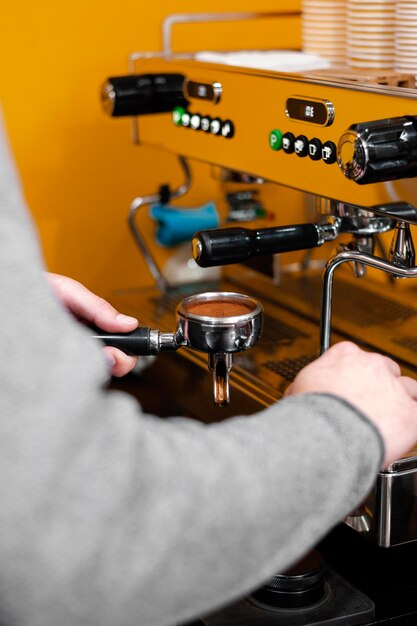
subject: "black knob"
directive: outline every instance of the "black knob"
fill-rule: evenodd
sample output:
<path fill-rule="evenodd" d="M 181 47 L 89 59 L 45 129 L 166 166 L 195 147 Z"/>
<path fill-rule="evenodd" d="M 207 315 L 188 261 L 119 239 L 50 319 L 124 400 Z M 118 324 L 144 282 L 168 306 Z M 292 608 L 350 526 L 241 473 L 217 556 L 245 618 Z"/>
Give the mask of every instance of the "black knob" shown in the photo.
<path fill-rule="evenodd" d="M 185 77 L 180 74 L 151 74 L 131 75 L 108 78 L 102 88 L 101 97 L 104 110 L 112 116 L 125 116 L 142 115 L 155 113 L 170 112 L 175 106 L 185 106 L 189 103 L 184 96 L 183 89 Z"/>
<path fill-rule="evenodd" d="M 287 572 L 275 576 L 264 586 L 251 594 L 252 598 L 266 605 L 282 608 L 294 609 L 309 606 L 318 602 L 324 598 L 326 593 L 325 580 L 325 569 L 321 555 L 315 550 L 313 550 Z"/>
<path fill-rule="evenodd" d="M 359 184 L 367 184 L 417 176 L 417 118 L 405 117 L 391 118 L 352 125 L 342 136 L 338 144 L 337 155 L 338 164 L 345 176 Z"/>
<path fill-rule="evenodd" d="M 197 232 L 194 236 L 192 242 L 193 256 L 199 266 L 204 267 L 209 267 L 243 262 L 252 257 L 311 248 L 322 244 L 323 240 L 318 225 L 311 223 L 300 224 L 260 229 L 251 229 L 240 227 L 236 227 L 220 229 L 210 229 Z"/>

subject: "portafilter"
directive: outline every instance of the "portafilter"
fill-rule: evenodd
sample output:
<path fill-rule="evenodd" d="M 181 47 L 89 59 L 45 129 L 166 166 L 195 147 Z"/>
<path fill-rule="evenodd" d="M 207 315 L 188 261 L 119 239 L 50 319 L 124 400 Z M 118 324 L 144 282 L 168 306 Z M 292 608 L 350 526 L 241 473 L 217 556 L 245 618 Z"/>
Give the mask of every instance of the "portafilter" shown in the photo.
<path fill-rule="evenodd" d="M 261 335 L 263 318 L 263 308 L 257 300 L 247 295 L 231 292 L 206 292 L 187 297 L 180 302 L 176 308 L 177 327 L 173 333 L 164 333 L 148 327 L 140 327 L 129 333 L 116 334 L 97 331 L 93 337 L 101 340 L 107 345 L 116 347 L 131 355 L 150 355 L 165 351 L 174 351 L 181 347 L 186 347 L 208 354 L 208 367 L 213 375 L 213 391 L 215 405 L 222 406 L 229 404 L 229 375 L 232 365 L 232 354 L 252 348 Z"/>

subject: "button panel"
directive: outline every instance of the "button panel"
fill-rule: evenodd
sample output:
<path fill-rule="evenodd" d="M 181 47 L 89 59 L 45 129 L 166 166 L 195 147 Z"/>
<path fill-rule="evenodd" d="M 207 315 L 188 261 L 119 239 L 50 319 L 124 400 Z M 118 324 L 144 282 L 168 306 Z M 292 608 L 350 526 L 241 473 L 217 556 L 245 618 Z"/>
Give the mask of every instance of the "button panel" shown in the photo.
<path fill-rule="evenodd" d="M 229 119 L 223 120 L 217 117 L 213 118 L 207 115 L 201 115 L 198 113 L 191 113 L 183 107 L 176 107 L 172 112 L 172 119 L 175 125 L 194 130 L 199 130 L 215 136 L 220 136 L 229 139 L 233 137 L 235 133 L 235 128 L 233 122 Z"/>
<path fill-rule="evenodd" d="M 314 161 L 322 161 L 329 165 L 335 163 L 337 158 L 337 149 L 335 144 L 331 141 L 322 142 L 318 137 L 313 137 L 311 140 L 304 135 L 298 135 L 296 138 L 293 133 L 289 132 L 284 133 L 278 129 L 272 129 L 269 134 L 269 145 L 272 150 L 276 151 L 281 150 L 287 154 L 295 154 L 299 157 L 308 157 Z"/>

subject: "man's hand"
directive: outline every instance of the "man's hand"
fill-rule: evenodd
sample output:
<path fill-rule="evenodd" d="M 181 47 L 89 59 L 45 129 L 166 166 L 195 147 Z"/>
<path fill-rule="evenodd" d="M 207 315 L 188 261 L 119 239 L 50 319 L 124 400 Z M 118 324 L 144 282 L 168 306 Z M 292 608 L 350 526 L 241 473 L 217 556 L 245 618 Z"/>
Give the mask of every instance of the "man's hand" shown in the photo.
<path fill-rule="evenodd" d="M 47 273 L 47 279 L 61 303 L 79 320 L 93 324 L 103 330 L 111 332 L 128 332 L 134 330 L 138 325 L 137 319 L 120 313 L 107 301 L 94 294 L 80 283 L 70 278 L 52 273 Z M 103 347 L 108 359 L 111 374 L 118 377 L 123 376 L 133 369 L 137 362 L 137 357 L 128 356 L 122 351 L 112 347 Z"/>
<path fill-rule="evenodd" d="M 387 357 L 380 354 L 366 352 L 349 342 L 341 342 L 330 348 L 326 353 L 303 369 L 296 377 L 286 392 L 286 396 L 304 393 L 330 393 L 343 398 L 355 406 L 370 419 L 381 433 L 385 446 L 384 468 L 411 449 L 417 440 L 417 382 L 411 378 L 402 376 L 399 365 Z"/>

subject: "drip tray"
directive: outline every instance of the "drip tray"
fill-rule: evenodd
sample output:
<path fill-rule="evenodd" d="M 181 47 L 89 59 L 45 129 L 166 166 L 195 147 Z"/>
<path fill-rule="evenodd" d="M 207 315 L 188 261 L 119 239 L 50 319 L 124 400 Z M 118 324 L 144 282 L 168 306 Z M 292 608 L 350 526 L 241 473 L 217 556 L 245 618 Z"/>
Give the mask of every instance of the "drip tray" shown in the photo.
<path fill-rule="evenodd" d="M 264 605 L 252 599 L 247 598 L 230 606 L 223 610 L 204 618 L 199 621 L 190 623 L 184 626 L 321 626 L 355 626 L 368 623 L 373 619 L 375 612 L 374 603 L 367 597 L 331 570 L 327 569 L 326 573 L 325 594 L 322 600 L 308 607 L 292 609 L 281 609 Z"/>

